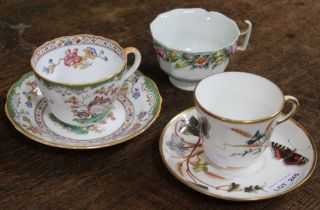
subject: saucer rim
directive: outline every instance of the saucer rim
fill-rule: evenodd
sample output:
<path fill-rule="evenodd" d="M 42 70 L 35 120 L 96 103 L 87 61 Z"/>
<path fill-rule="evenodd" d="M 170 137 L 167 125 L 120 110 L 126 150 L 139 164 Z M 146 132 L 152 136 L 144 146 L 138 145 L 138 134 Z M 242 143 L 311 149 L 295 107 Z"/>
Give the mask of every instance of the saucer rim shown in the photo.
<path fill-rule="evenodd" d="M 197 187 L 191 184 L 187 181 L 179 176 L 168 164 L 164 156 L 163 149 L 162 150 L 164 135 L 165 133 L 172 123 L 176 120 L 182 115 L 187 113 L 197 108 L 194 106 L 192 107 L 187 109 L 177 114 L 166 124 L 161 133 L 159 143 L 159 149 L 161 158 L 168 171 L 178 180 L 190 188 L 201 193 L 214 198 L 232 201 L 253 201 L 264 200 L 280 196 L 282 196 L 298 188 L 306 182 L 311 176 L 314 172 L 317 164 L 318 158 L 318 156 L 314 139 L 313 139 L 309 133 L 302 125 L 292 118 L 287 120 L 293 121 L 292 122 L 305 133 L 311 144 L 314 158 L 311 168 L 308 173 L 304 178 L 304 179 L 294 186 L 280 193 L 267 196 L 263 196 L 243 198 L 236 197 L 230 196 L 223 196 L 215 193 L 211 193 L 199 187 Z"/>
<path fill-rule="evenodd" d="M 28 74 L 33 73 L 33 71 L 30 71 L 22 75 L 17 81 L 13 83 L 7 93 L 6 101 L 5 106 L 5 113 L 7 117 L 16 130 L 17 130 L 22 134 L 32 140 L 45 145 L 58 148 L 67 149 L 79 150 L 98 149 L 108 147 L 122 143 L 130 140 L 136 137 L 144 132 L 156 121 L 160 114 L 162 107 L 162 102 L 163 100 L 158 88 L 155 82 L 150 78 L 144 75 L 141 71 L 137 70 L 136 72 L 141 76 L 142 76 L 150 81 L 153 86 L 154 86 L 159 99 L 159 105 L 158 109 L 153 118 L 144 128 L 121 140 L 109 143 L 99 145 L 89 146 L 72 146 L 57 144 L 46 141 L 27 132 L 23 129 L 18 126 L 16 122 L 12 119 L 8 110 L 8 99 L 9 95 L 14 87 L 15 87 L 17 82 Z"/>

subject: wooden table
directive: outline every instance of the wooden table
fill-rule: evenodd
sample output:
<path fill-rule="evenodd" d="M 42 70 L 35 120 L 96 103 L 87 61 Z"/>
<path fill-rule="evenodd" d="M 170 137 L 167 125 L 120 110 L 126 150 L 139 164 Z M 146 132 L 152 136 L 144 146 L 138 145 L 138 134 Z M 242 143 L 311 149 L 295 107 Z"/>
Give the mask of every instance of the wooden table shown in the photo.
<path fill-rule="evenodd" d="M 245 26 L 242 20 L 249 19 L 253 24 L 253 31 L 248 50 L 232 57 L 227 70 L 245 71 L 261 75 L 275 82 L 287 94 L 296 96 L 302 105 L 295 118 L 311 133 L 318 146 L 320 134 L 320 69 L 320 35 L 320 1 L 305 0 L 263 1 L 255 0 L 227 1 L 220 0 L 212 1 L 189 1 L 163 0 L 159 1 L 127 0 L 110 1 L 94 0 L 61 1 L 53 0 L 0 0 L 0 104 L 2 108 L 0 127 L 1 131 L 0 152 L 0 209 L 150 209 L 231 209 L 235 208 L 252 209 L 320 209 L 319 191 L 320 185 L 318 167 L 310 179 L 300 188 L 284 196 L 264 201 L 242 203 L 218 200 L 201 194 L 187 187 L 174 178 L 167 170 L 161 160 L 158 148 L 158 143 L 161 131 L 168 121 L 178 113 L 193 106 L 192 93 L 179 90 L 169 83 L 167 75 L 160 70 L 153 50 L 149 24 L 159 13 L 175 8 L 184 7 L 200 7 L 221 12 L 236 20 L 240 28 Z M 86 151 L 67 150 L 54 148 L 36 143 L 16 131 L 5 116 L 4 109 L 6 94 L 11 84 L 18 80 L 22 74 L 30 71 L 29 60 L 35 47 L 48 40 L 61 36 L 80 33 L 89 33 L 103 36 L 116 40 L 123 46 L 134 46 L 141 50 L 143 58 L 140 70 L 156 82 L 163 97 L 162 111 L 157 121 L 144 133 L 128 142 L 108 148 Z"/>

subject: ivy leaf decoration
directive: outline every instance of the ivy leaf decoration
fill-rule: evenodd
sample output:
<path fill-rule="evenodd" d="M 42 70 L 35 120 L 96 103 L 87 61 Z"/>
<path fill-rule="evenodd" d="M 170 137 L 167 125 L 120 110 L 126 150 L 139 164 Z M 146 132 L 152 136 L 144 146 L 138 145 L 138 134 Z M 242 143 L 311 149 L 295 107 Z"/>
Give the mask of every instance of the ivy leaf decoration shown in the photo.
<path fill-rule="evenodd" d="M 262 187 L 258 185 L 257 185 L 253 188 L 256 190 L 264 190 L 263 187 Z"/>
<path fill-rule="evenodd" d="M 203 189 L 208 190 L 208 187 L 203 185 L 192 183 L 193 184 Z"/>
<path fill-rule="evenodd" d="M 203 171 L 207 169 L 207 165 L 208 163 L 202 159 L 198 159 L 198 160 L 193 167 L 193 169 L 196 173 L 197 172 Z"/>
<path fill-rule="evenodd" d="M 227 191 L 230 192 L 238 190 L 240 186 L 240 184 L 235 184 L 237 183 L 232 182 L 230 186 L 229 184 L 229 187 Z"/>
<path fill-rule="evenodd" d="M 254 134 L 255 135 L 251 137 L 247 142 L 247 144 L 251 145 L 252 144 L 253 144 L 258 141 L 263 137 L 266 135 L 264 134 L 260 134 L 260 131 L 258 131 Z"/>
<path fill-rule="evenodd" d="M 252 184 L 251 186 L 247 187 L 244 188 L 244 192 L 250 192 L 254 191 Z"/>
<path fill-rule="evenodd" d="M 186 125 L 181 128 L 180 131 L 186 135 L 189 135 L 200 136 L 200 131 L 198 127 L 199 126 L 199 122 L 193 115 L 188 121 Z"/>
<path fill-rule="evenodd" d="M 193 127 L 197 127 L 199 125 L 199 121 L 193 116 L 191 117 L 190 117 L 189 121 L 189 125 Z"/>

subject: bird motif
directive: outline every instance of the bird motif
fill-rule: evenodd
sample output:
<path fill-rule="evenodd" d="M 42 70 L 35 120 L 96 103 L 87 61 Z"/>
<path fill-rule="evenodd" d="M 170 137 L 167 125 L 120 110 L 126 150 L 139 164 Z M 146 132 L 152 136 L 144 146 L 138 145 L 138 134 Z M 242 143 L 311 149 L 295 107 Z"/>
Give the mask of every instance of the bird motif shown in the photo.
<path fill-rule="evenodd" d="M 81 111 L 73 110 L 75 116 L 76 116 L 81 119 L 85 119 L 90 117 L 91 115 L 92 114 L 86 111 Z"/>
<path fill-rule="evenodd" d="M 92 109 L 93 106 L 104 104 L 112 101 L 111 100 L 110 98 L 105 98 L 97 96 L 96 96 L 93 101 L 91 101 L 87 107 L 88 112 L 90 113 Z"/>

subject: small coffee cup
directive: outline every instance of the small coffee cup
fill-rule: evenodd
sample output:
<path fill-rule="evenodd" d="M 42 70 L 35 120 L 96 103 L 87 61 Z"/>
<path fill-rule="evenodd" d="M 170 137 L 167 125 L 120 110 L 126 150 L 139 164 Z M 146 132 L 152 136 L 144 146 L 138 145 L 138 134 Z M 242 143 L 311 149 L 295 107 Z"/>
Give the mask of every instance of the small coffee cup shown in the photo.
<path fill-rule="evenodd" d="M 137 70 L 141 60 L 141 56 L 139 52 L 136 48 L 130 47 L 124 49 L 115 41 L 99 36 L 84 34 L 81 35 L 67 36 L 48 41 L 36 49 L 31 59 L 31 65 L 35 74 L 37 83 L 42 93 L 47 100 L 51 112 L 60 120 L 65 123 L 82 127 L 91 125 L 103 119 L 107 114 L 117 96 L 124 81 Z M 131 53 L 135 54 L 135 61 L 131 67 L 127 69 L 127 55 Z"/>
<path fill-rule="evenodd" d="M 281 90 L 272 82 L 263 77 L 248 73 L 240 72 L 223 72 L 208 77 L 202 80 L 196 87 L 194 94 L 195 105 L 197 110 L 199 119 L 206 123 L 206 129 L 202 133 L 204 140 L 203 146 L 204 152 L 210 161 L 219 166 L 225 168 L 237 168 L 246 167 L 256 162 L 261 156 L 270 143 L 270 138 L 275 126 L 291 118 L 295 113 L 299 105 L 298 100 L 292 96 L 284 96 Z M 291 109 L 287 114 L 282 114 L 283 106 L 288 103 L 292 104 Z"/>

